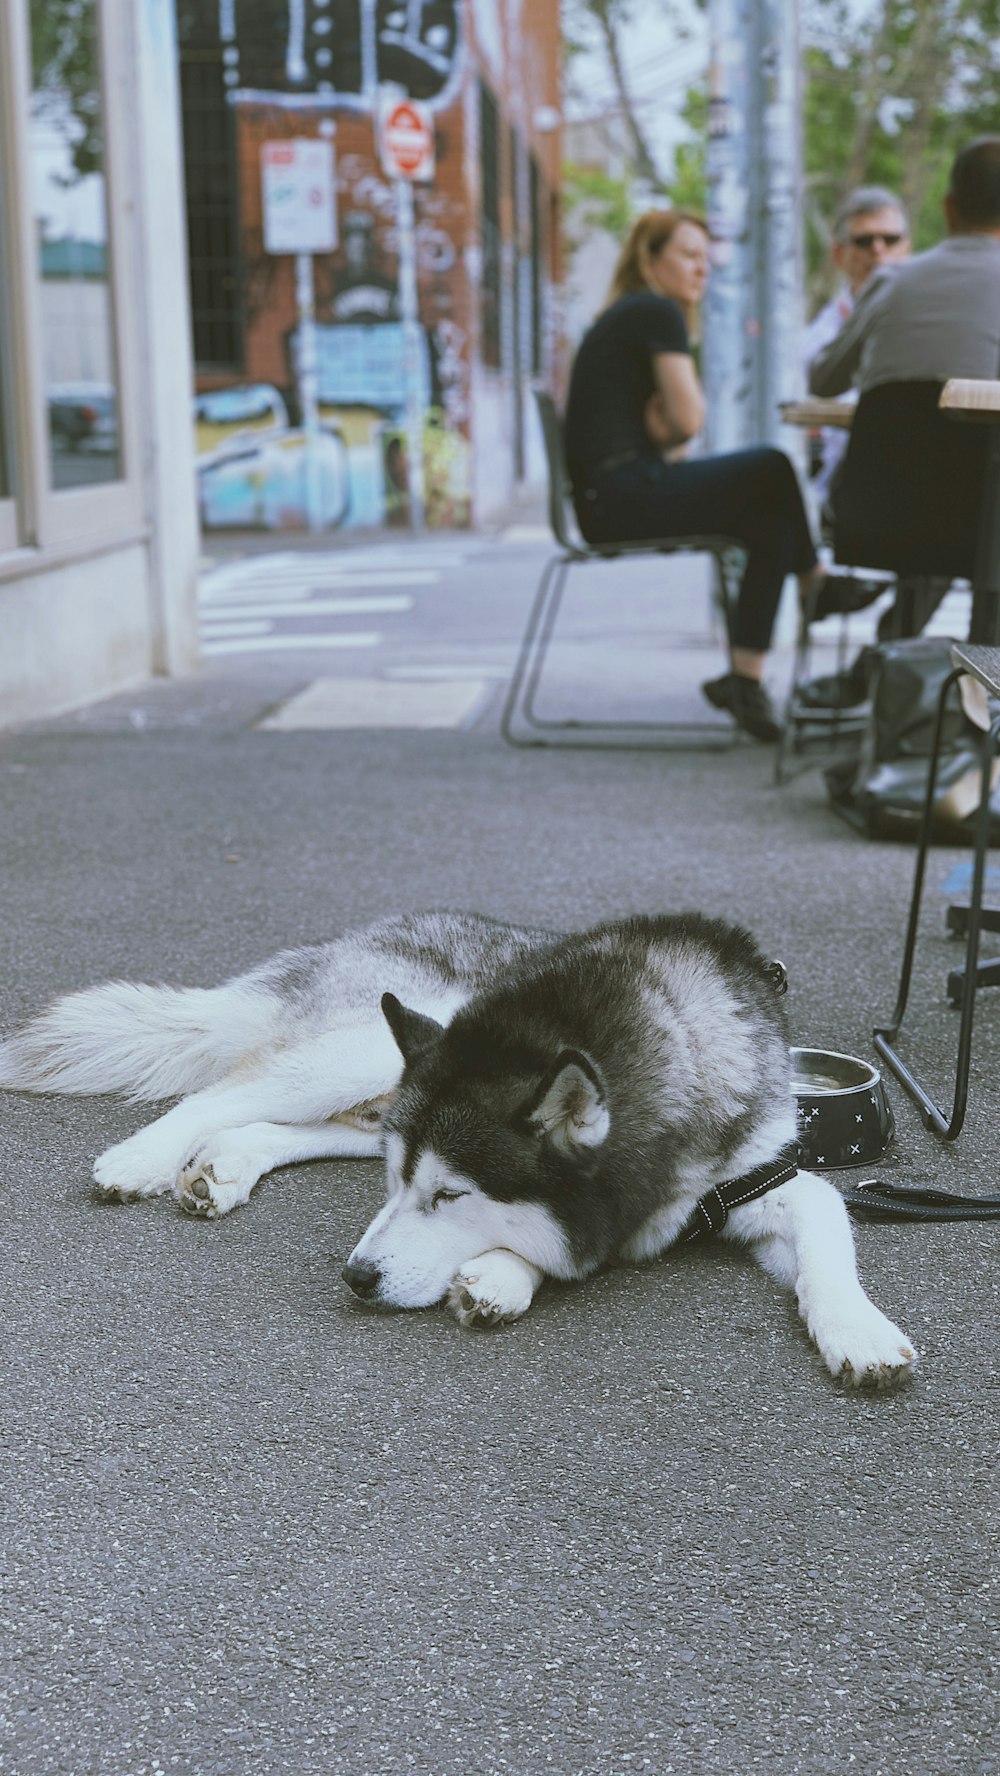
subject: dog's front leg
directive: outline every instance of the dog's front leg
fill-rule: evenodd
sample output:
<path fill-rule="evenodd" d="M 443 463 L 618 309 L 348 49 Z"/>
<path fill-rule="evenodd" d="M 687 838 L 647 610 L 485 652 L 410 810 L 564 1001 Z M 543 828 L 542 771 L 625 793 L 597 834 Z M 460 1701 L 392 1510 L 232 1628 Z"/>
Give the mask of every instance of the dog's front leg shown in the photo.
<path fill-rule="evenodd" d="M 192 1216 L 214 1219 L 247 1202 L 260 1177 L 279 1167 L 305 1160 L 338 1157 L 377 1157 L 384 1151 L 377 1106 L 372 1105 L 369 1123 L 362 1110 L 313 1126 L 292 1126 L 261 1122 L 223 1131 L 209 1140 L 182 1171 L 175 1189 L 181 1209 Z"/>
<path fill-rule="evenodd" d="M 755 1257 L 776 1280 L 795 1289 L 801 1315 L 830 1372 L 855 1387 L 888 1387 L 909 1375 L 918 1354 L 903 1332 L 875 1307 L 861 1286 L 857 1273 L 853 1236 L 845 1206 L 836 1188 L 813 1173 L 799 1173 L 795 1178 L 732 1213 L 724 1235 L 751 1244 Z"/>
<path fill-rule="evenodd" d="M 545 1273 L 535 1265 L 508 1249 L 493 1249 L 465 1262 L 453 1279 L 448 1298 L 449 1304 L 463 1326 L 487 1326 L 519 1318 L 527 1311 Z"/>

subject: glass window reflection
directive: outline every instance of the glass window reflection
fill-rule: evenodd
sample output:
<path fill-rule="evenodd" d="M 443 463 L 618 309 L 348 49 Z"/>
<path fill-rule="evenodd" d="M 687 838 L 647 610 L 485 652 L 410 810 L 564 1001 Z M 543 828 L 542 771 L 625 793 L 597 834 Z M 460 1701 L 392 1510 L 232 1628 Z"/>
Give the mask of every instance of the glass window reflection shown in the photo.
<path fill-rule="evenodd" d="M 9 497 L 12 491 L 8 466 L 7 432 L 8 428 L 8 413 L 5 400 L 3 351 L 3 342 L 0 338 L 0 500 Z"/>
<path fill-rule="evenodd" d="M 0 142 L 0 500 L 9 498 L 13 492 L 11 463 L 12 457 L 11 439 L 13 434 L 8 393 L 10 381 L 5 360 L 7 350 L 6 315 L 4 311 L 9 286 L 7 267 L 5 263 L 6 221 L 4 210 L 5 188 L 5 170 Z"/>
<path fill-rule="evenodd" d="M 57 489 L 117 480 L 122 475 L 104 164 L 103 113 L 97 0 L 30 0 L 32 79 L 30 158 L 33 204 L 39 259 L 40 315 L 52 482 Z"/>

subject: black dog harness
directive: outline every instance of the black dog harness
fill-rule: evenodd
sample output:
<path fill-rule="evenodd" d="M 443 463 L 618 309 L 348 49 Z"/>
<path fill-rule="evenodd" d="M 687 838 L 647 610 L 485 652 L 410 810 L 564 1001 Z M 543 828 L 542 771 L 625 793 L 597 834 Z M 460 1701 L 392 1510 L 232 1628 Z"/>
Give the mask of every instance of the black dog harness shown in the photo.
<path fill-rule="evenodd" d="M 796 1142 L 786 1144 L 773 1160 L 740 1177 L 717 1185 L 700 1198 L 674 1243 L 679 1244 L 719 1233 L 725 1224 L 732 1210 L 764 1194 L 795 1177 L 798 1170 L 799 1149 Z"/>

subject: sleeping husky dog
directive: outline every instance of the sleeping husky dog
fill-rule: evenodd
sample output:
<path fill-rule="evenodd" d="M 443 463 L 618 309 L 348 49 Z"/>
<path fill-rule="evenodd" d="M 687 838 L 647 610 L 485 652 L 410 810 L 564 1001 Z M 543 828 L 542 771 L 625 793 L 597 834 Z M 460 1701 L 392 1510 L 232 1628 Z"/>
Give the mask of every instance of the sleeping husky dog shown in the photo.
<path fill-rule="evenodd" d="M 349 1257 L 342 1275 L 358 1296 L 383 1308 L 417 1308 L 447 1299 L 464 1325 L 512 1320 L 525 1313 L 544 1277 L 581 1280 L 613 1260 L 650 1260 L 704 1224 L 747 1246 L 770 1274 L 795 1291 L 802 1316 L 830 1371 L 855 1385 L 886 1385 L 908 1374 L 916 1355 L 907 1338 L 868 1299 L 857 1278 L 851 1229 L 841 1196 L 829 1182 L 787 1164 L 796 1129 L 780 969 L 738 928 L 694 914 L 630 918 L 572 936 L 510 926 L 471 914 L 431 913 L 383 921 L 328 944 L 290 950 L 214 990 L 182 990 L 114 981 L 58 1000 L 0 1046 L 0 1085 L 34 1091 L 123 1092 L 140 1099 L 182 1098 L 166 1114 L 100 1157 L 93 1173 L 100 1192 L 123 1201 L 172 1192 L 189 1214 L 217 1218 L 245 1201 L 264 1172 L 306 1158 L 386 1155 L 388 1199 Z"/>

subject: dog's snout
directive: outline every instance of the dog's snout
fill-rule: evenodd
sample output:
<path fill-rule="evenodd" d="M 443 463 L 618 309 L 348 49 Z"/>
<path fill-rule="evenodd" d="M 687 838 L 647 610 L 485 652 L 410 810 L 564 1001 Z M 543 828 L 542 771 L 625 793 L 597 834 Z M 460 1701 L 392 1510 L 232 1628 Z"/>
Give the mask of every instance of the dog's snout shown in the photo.
<path fill-rule="evenodd" d="M 376 1292 L 380 1278 L 380 1271 L 376 1265 L 366 1260 L 351 1260 L 344 1267 L 341 1274 L 344 1280 L 358 1297 L 368 1299 Z"/>

